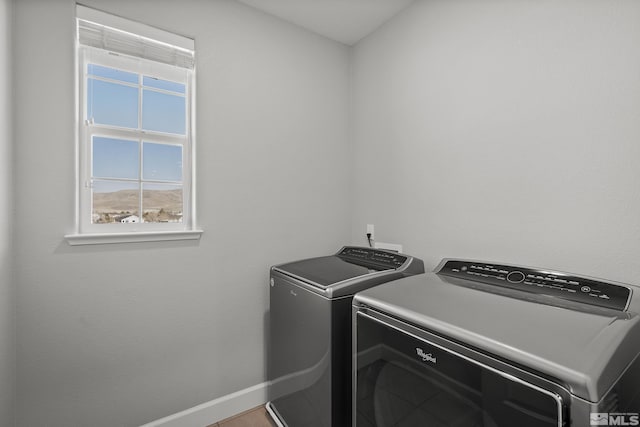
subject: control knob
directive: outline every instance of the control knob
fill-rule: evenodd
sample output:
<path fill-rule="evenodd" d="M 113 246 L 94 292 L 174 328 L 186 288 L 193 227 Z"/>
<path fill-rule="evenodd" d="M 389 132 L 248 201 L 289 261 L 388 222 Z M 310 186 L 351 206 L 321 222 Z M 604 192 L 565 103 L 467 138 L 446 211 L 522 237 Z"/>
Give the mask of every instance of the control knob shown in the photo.
<path fill-rule="evenodd" d="M 508 273 L 507 278 L 508 282 L 513 283 L 519 283 L 525 280 L 525 274 L 519 271 L 510 271 L 512 272 Z"/>

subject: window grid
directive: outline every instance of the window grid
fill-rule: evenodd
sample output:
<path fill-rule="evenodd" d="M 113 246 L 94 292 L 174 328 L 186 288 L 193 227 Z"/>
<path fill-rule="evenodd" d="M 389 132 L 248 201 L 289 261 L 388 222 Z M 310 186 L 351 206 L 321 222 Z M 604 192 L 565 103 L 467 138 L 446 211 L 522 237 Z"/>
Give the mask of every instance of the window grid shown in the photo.
<path fill-rule="evenodd" d="M 94 181 L 118 183 L 128 182 L 137 184 L 139 195 L 138 208 L 137 212 L 141 222 L 145 222 L 144 219 L 145 208 L 144 203 L 144 196 L 145 184 L 172 186 L 179 187 L 184 190 L 184 179 L 180 180 L 145 178 L 145 155 L 144 144 L 159 144 L 167 146 L 181 147 L 181 158 L 184 164 L 184 153 L 183 146 L 179 144 L 166 143 L 162 142 L 153 142 L 149 141 L 144 138 L 139 138 L 135 140 L 137 145 L 138 155 L 138 159 L 137 178 L 99 176 L 94 173 L 92 161 L 91 167 L 90 186 L 93 191 L 94 185 Z M 94 133 L 91 139 L 91 156 L 93 160 L 95 138 L 100 137 L 110 137 L 110 135 Z M 134 142 L 132 139 L 127 140 Z M 90 210 L 93 212 L 93 208 Z"/>
<path fill-rule="evenodd" d="M 186 230 L 193 226 L 191 191 L 191 169 L 192 159 L 190 150 L 191 132 L 190 127 L 192 120 L 192 105 L 190 101 L 192 94 L 192 72 L 184 72 L 188 77 L 181 80 L 173 78 L 173 74 L 153 76 L 149 73 L 132 71 L 129 67 L 120 67 L 107 61 L 89 60 L 86 52 L 82 57 L 82 83 L 81 88 L 84 123 L 84 130 L 80 135 L 83 141 L 86 161 L 84 176 L 86 176 L 84 186 L 85 192 L 80 201 L 80 225 L 80 231 L 107 231 L 105 226 L 115 224 L 101 224 L 94 221 L 94 181 L 121 183 L 136 183 L 138 195 L 137 215 L 146 230 Z M 88 89 L 90 79 L 136 88 L 138 93 L 137 128 L 133 128 L 95 122 L 94 118 L 89 116 L 89 103 Z M 93 175 L 93 139 L 100 136 L 118 139 L 135 140 L 138 145 L 138 179 L 99 177 Z M 143 128 L 144 96 L 145 91 L 169 95 L 182 99 L 184 103 L 184 134 L 165 132 Z M 181 147 L 181 180 L 145 178 L 145 156 L 144 147 L 146 143 Z M 145 189 L 152 189 L 162 185 L 166 189 L 180 190 L 180 197 L 182 204 L 180 219 L 168 224 L 162 221 L 145 222 L 145 213 L 152 211 L 145 207 Z M 136 74 L 138 82 L 134 83 L 93 74 L 89 72 L 89 63 Z M 185 92 L 176 91 L 145 85 L 144 77 L 182 84 Z M 118 229 L 107 230 L 112 232 L 138 231 L 135 224 L 116 224 Z M 81 48 L 86 51 L 91 48 Z"/>
<path fill-rule="evenodd" d="M 143 83 L 144 77 L 151 77 L 140 73 L 138 75 L 138 83 L 133 83 L 115 79 L 95 75 L 88 72 L 88 67 L 91 63 L 87 63 L 85 69 L 84 78 L 88 87 L 88 79 L 135 88 L 138 90 L 138 117 L 137 130 L 144 132 L 148 132 L 161 134 L 182 135 L 177 133 L 165 132 L 157 131 L 143 128 L 142 117 L 144 105 L 144 91 L 149 91 L 168 95 L 177 96 L 183 98 L 187 101 L 186 96 L 186 88 L 184 93 L 148 86 Z M 118 127 L 126 129 L 132 129 L 132 128 L 102 124 L 96 124 L 108 127 Z M 87 124 L 95 124 L 92 117 L 87 117 Z"/>

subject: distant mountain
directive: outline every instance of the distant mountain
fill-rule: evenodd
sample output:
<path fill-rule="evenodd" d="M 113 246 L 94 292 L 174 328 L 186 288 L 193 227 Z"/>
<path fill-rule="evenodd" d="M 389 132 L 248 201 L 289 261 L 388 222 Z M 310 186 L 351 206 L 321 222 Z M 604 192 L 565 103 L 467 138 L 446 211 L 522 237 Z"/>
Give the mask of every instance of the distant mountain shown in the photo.
<path fill-rule="evenodd" d="M 132 212 L 137 212 L 139 200 L 139 191 L 135 190 L 120 190 L 120 191 L 105 193 L 94 193 L 93 198 L 93 209 L 94 213 L 109 213 Z M 143 210 L 159 211 L 161 208 L 166 212 L 170 212 L 177 213 L 182 212 L 182 190 L 143 190 Z"/>

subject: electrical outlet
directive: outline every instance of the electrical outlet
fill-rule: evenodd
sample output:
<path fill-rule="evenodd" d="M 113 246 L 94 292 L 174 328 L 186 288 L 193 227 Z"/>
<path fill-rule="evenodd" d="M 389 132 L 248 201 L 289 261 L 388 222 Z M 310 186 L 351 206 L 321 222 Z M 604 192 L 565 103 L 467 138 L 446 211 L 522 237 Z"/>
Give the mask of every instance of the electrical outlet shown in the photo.
<path fill-rule="evenodd" d="M 371 234 L 370 235 L 371 240 L 375 240 L 374 229 L 374 224 L 367 224 L 366 228 L 367 232 L 366 230 L 367 235 Z"/>

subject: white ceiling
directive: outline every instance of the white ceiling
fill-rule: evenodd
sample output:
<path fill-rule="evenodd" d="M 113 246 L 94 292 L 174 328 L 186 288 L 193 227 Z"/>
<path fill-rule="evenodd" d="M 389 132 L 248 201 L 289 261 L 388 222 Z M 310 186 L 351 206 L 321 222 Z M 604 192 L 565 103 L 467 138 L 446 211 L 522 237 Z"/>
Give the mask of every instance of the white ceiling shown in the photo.
<path fill-rule="evenodd" d="M 370 33 L 374 31 L 385 22 L 415 1 L 413 0 L 237 0 L 243 3 L 268 13 L 329 38 L 348 45 L 353 45 Z"/>

